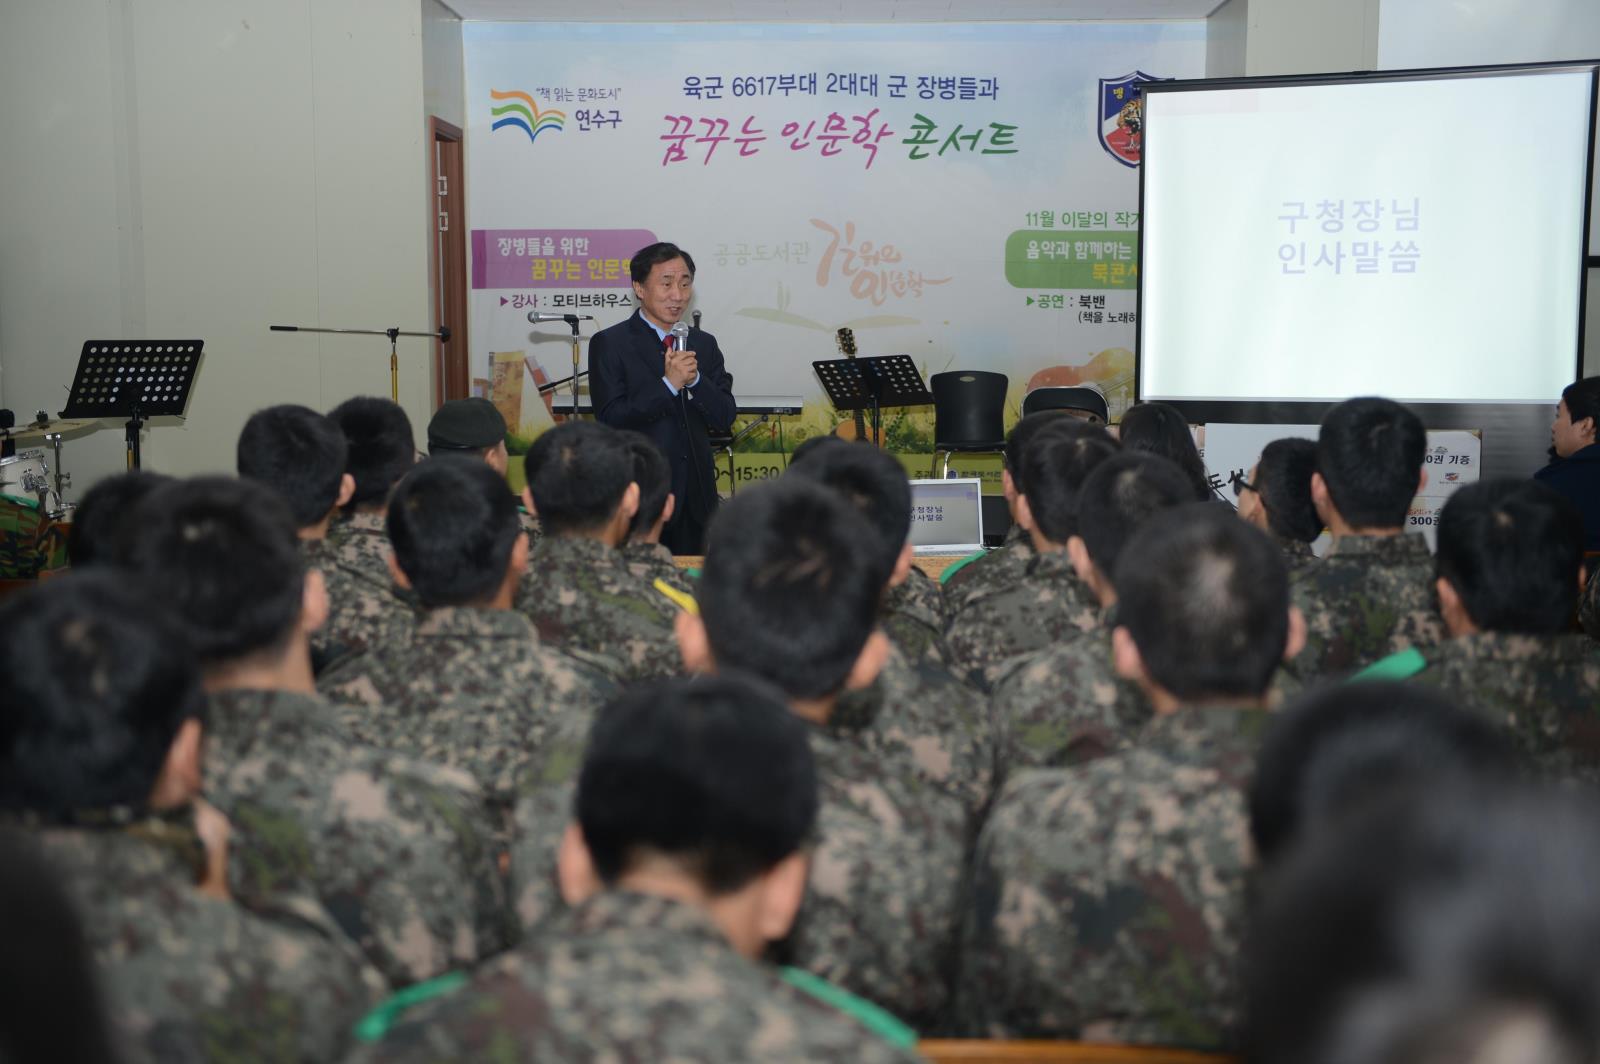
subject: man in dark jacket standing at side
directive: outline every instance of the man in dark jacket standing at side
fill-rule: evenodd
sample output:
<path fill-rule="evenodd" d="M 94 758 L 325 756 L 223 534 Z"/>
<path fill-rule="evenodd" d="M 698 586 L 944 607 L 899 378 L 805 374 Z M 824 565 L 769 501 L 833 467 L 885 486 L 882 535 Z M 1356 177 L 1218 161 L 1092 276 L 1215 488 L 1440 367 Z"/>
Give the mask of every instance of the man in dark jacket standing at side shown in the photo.
<path fill-rule="evenodd" d="M 1600 551 L 1600 445 L 1597 441 L 1597 428 L 1600 424 L 1600 375 L 1578 380 L 1564 389 L 1552 426 L 1552 462 L 1535 474 L 1535 478 L 1567 497 L 1577 508 L 1583 520 L 1586 552 Z"/>
<path fill-rule="evenodd" d="M 718 500 L 709 434 L 726 432 L 738 412 L 722 354 L 713 335 L 692 327 L 677 337 L 673 332 L 692 302 L 695 267 L 691 256 L 672 243 L 656 243 L 638 251 L 631 260 L 631 279 L 640 310 L 631 317 L 594 335 L 590 342 L 589 372 L 593 406 L 598 420 L 613 427 L 636 430 L 651 438 L 668 458 L 672 473 L 672 492 L 679 501 L 674 516 L 663 531 L 662 542 L 676 554 L 703 554 L 705 531 Z"/>

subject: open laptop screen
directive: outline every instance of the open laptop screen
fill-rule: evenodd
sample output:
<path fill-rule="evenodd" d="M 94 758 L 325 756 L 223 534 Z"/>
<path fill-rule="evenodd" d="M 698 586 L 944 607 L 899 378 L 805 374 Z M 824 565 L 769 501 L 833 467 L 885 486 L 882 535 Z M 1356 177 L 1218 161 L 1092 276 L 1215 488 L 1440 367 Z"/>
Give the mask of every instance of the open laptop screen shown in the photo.
<path fill-rule="evenodd" d="M 982 527 L 981 482 L 978 478 L 955 479 L 915 479 L 911 480 L 912 498 L 912 519 L 910 539 L 916 554 L 968 554 L 983 547 Z"/>

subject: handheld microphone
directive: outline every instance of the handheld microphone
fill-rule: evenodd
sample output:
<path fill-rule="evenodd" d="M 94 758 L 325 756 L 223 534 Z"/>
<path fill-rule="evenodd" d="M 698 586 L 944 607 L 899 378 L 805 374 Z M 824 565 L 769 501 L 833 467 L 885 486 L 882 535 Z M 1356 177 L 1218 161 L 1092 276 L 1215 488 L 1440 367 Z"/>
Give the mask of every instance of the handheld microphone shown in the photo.
<path fill-rule="evenodd" d="M 560 314 L 552 314 L 537 312 L 528 312 L 527 321 L 534 324 L 561 321 L 572 325 L 581 320 L 594 320 L 592 315 Z"/>
<path fill-rule="evenodd" d="M 680 351 L 685 350 L 686 339 L 690 329 L 688 324 L 680 320 L 671 327 L 669 333 L 674 339 L 674 350 Z"/>

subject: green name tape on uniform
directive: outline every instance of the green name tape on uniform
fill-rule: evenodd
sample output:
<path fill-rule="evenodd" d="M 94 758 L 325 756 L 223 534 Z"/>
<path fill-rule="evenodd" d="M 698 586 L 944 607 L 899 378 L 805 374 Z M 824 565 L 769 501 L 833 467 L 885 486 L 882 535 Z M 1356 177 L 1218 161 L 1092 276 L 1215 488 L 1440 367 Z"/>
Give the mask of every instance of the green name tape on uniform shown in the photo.
<path fill-rule="evenodd" d="M 941 585 L 945 584 L 956 572 L 987 554 L 986 550 L 979 550 L 953 563 L 942 572 L 939 581 Z"/>
<path fill-rule="evenodd" d="M 780 970 L 782 978 L 792 986 L 856 1020 L 873 1033 L 895 1047 L 909 1049 L 915 1046 L 917 1039 L 915 1031 L 887 1011 L 852 994 L 809 972 L 791 967 L 785 967 Z"/>
<path fill-rule="evenodd" d="M 357 1040 L 370 1043 L 378 1041 L 393 1027 L 407 1009 L 424 1002 L 451 993 L 467 983 L 467 974 L 460 972 L 452 972 L 406 988 L 394 994 L 377 1006 L 356 1024 L 354 1033 Z"/>
<path fill-rule="evenodd" d="M 1404 680 L 1419 674 L 1427 668 L 1428 663 L 1422 652 L 1413 647 L 1386 657 L 1351 676 L 1351 682 L 1386 680 Z"/>

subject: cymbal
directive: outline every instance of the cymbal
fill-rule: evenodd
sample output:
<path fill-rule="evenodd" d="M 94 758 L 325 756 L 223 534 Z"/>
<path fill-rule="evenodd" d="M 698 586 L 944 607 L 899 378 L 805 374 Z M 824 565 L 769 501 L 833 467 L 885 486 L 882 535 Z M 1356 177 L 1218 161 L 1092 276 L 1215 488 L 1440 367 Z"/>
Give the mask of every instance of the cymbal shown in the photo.
<path fill-rule="evenodd" d="M 51 435 L 69 436 L 100 427 L 100 421 L 95 419 L 79 419 L 75 420 L 57 419 L 52 421 L 40 422 L 16 426 L 9 429 L 0 429 L 0 440 L 8 439 L 19 441 L 42 439 Z"/>

